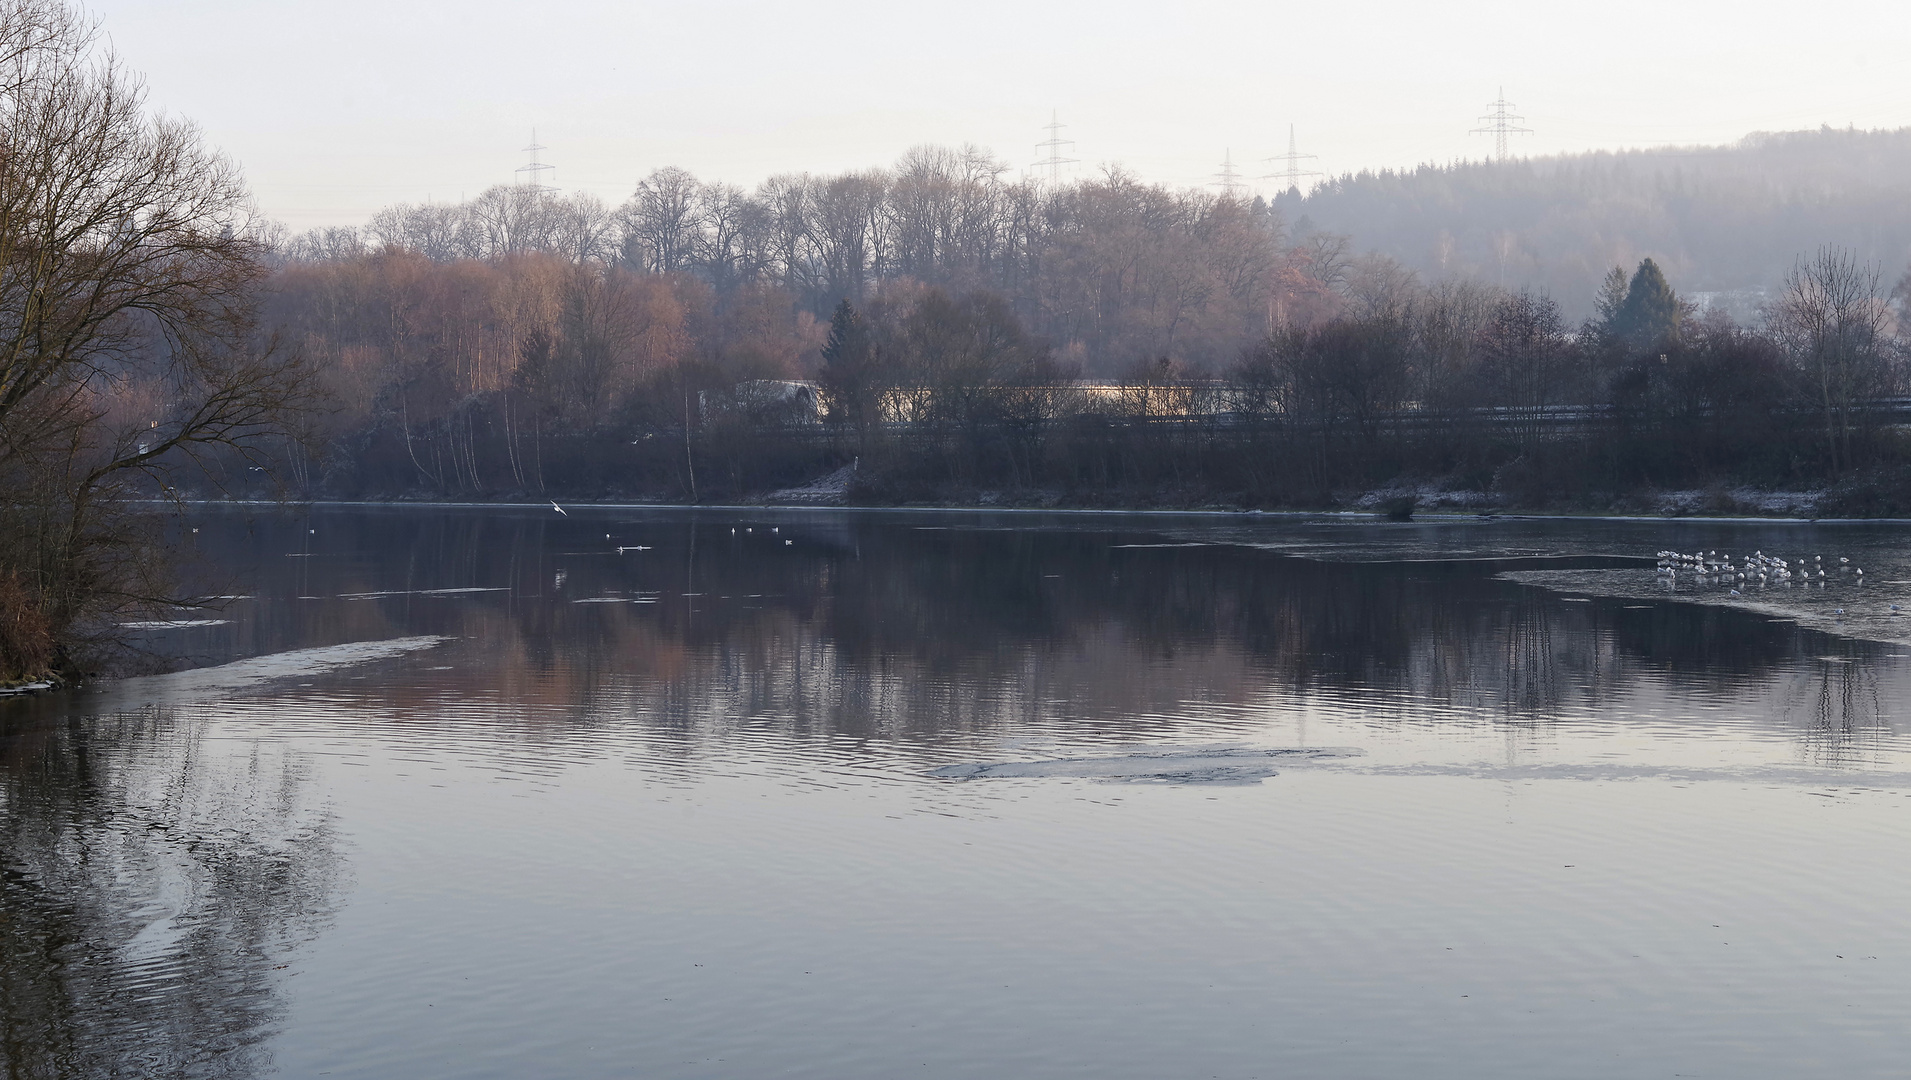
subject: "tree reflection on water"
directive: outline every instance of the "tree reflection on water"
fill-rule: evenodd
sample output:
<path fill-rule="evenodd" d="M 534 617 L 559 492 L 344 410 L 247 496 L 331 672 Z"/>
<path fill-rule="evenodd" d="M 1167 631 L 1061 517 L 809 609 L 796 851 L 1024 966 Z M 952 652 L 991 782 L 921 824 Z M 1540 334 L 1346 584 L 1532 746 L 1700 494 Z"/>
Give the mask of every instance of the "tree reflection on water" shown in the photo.
<path fill-rule="evenodd" d="M 1800 724 L 1805 759 L 1816 766 L 1848 767 L 1882 760 L 1886 737 L 1891 730 L 1878 664 L 1854 656 L 1828 656 L 1819 658 L 1813 670 L 1790 693 L 1791 700 L 1806 703 L 1804 708 L 1793 707 L 1793 712 L 1807 717 Z"/>
<path fill-rule="evenodd" d="M 62 716 L 47 703 L 11 703 L 0 728 L 0 1044 L 8 1077 L 242 1077 L 269 1071 L 265 1044 L 282 1012 L 279 992 L 293 948 L 316 932 L 330 910 L 337 861 L 331 827 L 301 763 L 265 743 L 232 752 L 205 739 L 202 717 L 152 708 L 115 716 Z"/>
<path fill-rule="evenodd" d="M 1825 720 L 1803 721 L 1792 705 L 1802 681 L 1845 679 L 1814 658 L 1835 653 L 1875 680 L 1904 678 L 1883 647 L 1843 640 L 1719 605 L 1565 601 L 1555 592 L 1496 578 L 1491 561 L 1339 562 L 1287 557 L 1236 545 L 1172 546 L 1137 528 L 1033 520 L 989 527 L 946 517 L 833 515 L 768 520 L 740 510 L 642 515 L 596 510 L 567 519 L 516 512 L 339 510 L 290 523 L 262 518 L 247 542 L 281 596 L 411 590 L 376 601 L 268 605 L 224 629 L 237 653 L 427 632 L 458 636 L 484 658 L 484 682 L 546 732 L 640 717 L 651 727 L 691 739 L 744 722 L 791 732 L 911 741 L 1060 729 L 1100 738 L 1147 739 L 1197 723 L 1203 706 L 1230 707 L 1319 696 L 1390 703 L 1374 715 L 1403 725 L 1492 724 L 1539 731 L 1567 716 L 1605 716 L 1646 688 L 1670 699 L 1695 694 L 1785 726 L 1815 746 L 1877 728 L 1862 694 L 1830 693 Z M 454 598 L 422 596 L 421 590 L 483 586 L 505 590 Z M 280 557 L 308 546 L 321 536 L 327 559 Z M 575 603 L 578 599 L 622 597 L 645 603 Z"/>

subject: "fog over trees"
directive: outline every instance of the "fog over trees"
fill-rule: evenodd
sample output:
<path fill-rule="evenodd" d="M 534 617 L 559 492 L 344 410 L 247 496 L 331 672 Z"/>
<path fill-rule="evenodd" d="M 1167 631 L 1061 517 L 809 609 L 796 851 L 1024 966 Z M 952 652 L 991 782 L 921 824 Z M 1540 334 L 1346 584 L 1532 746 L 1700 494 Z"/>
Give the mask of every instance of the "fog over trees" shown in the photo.
<path fill-rule="evenodd" d="M 1652 257 L 1683 291 L 1723 307 L 1743 322 L 1756 317 L 1758 303 L 1777 293 L 1799 256 L 1830 244 L 1886 269 L 1894 281 L 1911 257 L 1911 130 L 1824 130 L 1750 134 L 1734 145 L 1585 153 L 1499 163 L 1475 162 L 1401 170 L 1365 171 L 1328 180 L 1303 198 L 1295 191 L 1274 199 L 1285 218 L 1309 228 L 1352 235 L 1362 249 L 1383 251 L 1423 277 L 1464 276 L 1548 293 L 1576 320 L 1590 314 L 1598 283 L 1611 267 Z"/>

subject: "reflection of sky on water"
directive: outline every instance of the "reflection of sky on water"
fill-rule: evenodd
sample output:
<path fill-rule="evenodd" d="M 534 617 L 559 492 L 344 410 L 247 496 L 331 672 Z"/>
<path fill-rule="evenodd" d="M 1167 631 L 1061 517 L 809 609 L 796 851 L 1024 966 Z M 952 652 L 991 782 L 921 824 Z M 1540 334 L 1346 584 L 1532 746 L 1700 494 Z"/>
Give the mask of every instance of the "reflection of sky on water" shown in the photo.
<path fill-rule="evenodd" d="M 1602 1076 L 1691 1070 L 1733 1075 L 1890 1075 L 1911 1040 L 1911 933 L 1891 914 L 1911 884 L 1901 836 L 1911 778 L 1895 702 L 1905 700 L 1905 648 L 1841 638 L 1716 603 L 1672 603 L 1611 584 L 1652 575 L 1621 560 L 1672 545 L 1775 550 L 1774 530 L 1890 565 L 1890 532 L 1868 528 L 1502 522 L 1396 526 L 1211 518 L 629 511 L 445 511 L 411 508 L 212 515 L 196 541 L 219 591 L 240 595 L 211 624 L 155 631 L 151 644 L 205 661 L 271 657 L 5 706 L 7 906 L 41 929 L 9 937 L 7 1025 L 111 1074 L 165 1061 L 192 1075 L 485 1076 L 1276 1074 Z"/>

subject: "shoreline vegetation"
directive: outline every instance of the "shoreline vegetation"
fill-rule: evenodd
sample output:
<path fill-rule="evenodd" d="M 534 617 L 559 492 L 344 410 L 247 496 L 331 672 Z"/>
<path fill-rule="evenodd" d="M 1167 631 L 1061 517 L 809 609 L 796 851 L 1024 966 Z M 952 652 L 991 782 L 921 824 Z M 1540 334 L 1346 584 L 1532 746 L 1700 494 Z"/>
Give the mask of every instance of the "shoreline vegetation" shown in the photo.
<path fill-rule="evenodd" d="M 1087 505 L 1044 499 L 1018 502 L 985 494 L 976 500 L 929 503 L 861 503 L 762 499 L 731 502 L 691 503 L 618 498 L 563 500 L 562 509 L 704 511 L 730 513 L 819 511 L 823 512 L 998 513 L 1026 514 L 1245 517 L 1410 522 L 1460 522 L 1490 520 L 1636 521 L 1646 523 L 1705 522 L 1851 525 L 1911 523 L 1911 516 L 1849 517 L 1737 512 L 1725 510 L 1642 512 L 1555 509 L 1540 510 L 1485 506 L 1478 508 L 1415 502 L 1409 514 L 1401 514 L 1391 498 L 1317 509 L 1261 508 L 1210 502 Z M 554 500 L 507 495 L 494 498 L 453 500 L 423 496 L 352 499 L 197 498 L 164 504 L 190 509 L 253 508 L 289 513 L 328 507 L 448 509 L 551 510 Z M 1670 496 L 1702 498 L 1705 492 L 1673 492 Z"/>
<path fill-rule="evenodd" d="M 1118 168 L 1064 183 L 1022 178 L 982 148 L 914 147 L 889 169 L 773 176 L 751 191 L 665 167 L 641 179 L 621 206 L 534 185 L 498 185 L 465 202 L 391 205 L 365 224 L 292 234 L 256 213 L 238 169 L 187 122 L 157 114 L 107 47 L 98 21 L 60 0 L 0 0 L 0 300 L 0 684 L 91 670 L 122 624 L 177 605 L 169 548 L 142 499 L 527 500 L 1174 510 L 1556 513 L 1888 518 L 1911 510 L 1911 274 L 1911 225 L 1880 177 L 1911 156 L 1911 131 L 1767 134 L 1704 156 L 1596 155 L 1363 174 L 1263 197 L 1152 185 Z M 1625 187 L 1644 202 L 1587 203 L 1588 184 Z M 1696 170 L 1676 199 L 1660 183 L 1665 168 Z"/>
<path fill-rule="evenodd" d="M 1653 257 L 1607 272 L 1581 323 L 1547 294 L 1452 277 L 1427 282 L 1384 255 L 1353 256 L 1350 239 L 1288 226 L 1275 205 L 1146 187 L 1119 176 L 1058 188 L 1014 186 L 965 154 L 921 151 L 890 172 L 856 176 L 855 249 L 822 232 L 838 183 L 802 177 L 782 225 L 769 224 L 766 199 L 664 170 L 615 213 L 500 189 L 458 207 L 397 207 L 375 220 L 376 247 L 356 232 L 308 234 L 277 247 L 271 320 L 313 362 L 334 406 L 285 447 L 277 484 L 299 498 L 523 498 L 688 503 L 771 501 L 872 505 L 1201 506 L 1308 510 L 1387 503 L 1402 515 L 1423 504 L 1530 511 L 1880 517 L 1911 511 L 1904 287 L 1838 246 L 1801 254 L 1750 323 L 1678 294 Z M 544 221 L 545 238 L 596 220 L 596 249 L 487 248 L 485 227 L 507 204 Z M 983 239 L 944 237 L 912 256 L 903 238 L 961 205 L 975 211 Z M 269 487 L 229 468 L 215 480 L 225 490 L 264 495 Z M 733 209 L 759 230 L 748 243 L 725 231 Z M 1010 228 L 1033 205 L 1047 225 Z M 435 222 L 460 242 L 418 231 Z"/>

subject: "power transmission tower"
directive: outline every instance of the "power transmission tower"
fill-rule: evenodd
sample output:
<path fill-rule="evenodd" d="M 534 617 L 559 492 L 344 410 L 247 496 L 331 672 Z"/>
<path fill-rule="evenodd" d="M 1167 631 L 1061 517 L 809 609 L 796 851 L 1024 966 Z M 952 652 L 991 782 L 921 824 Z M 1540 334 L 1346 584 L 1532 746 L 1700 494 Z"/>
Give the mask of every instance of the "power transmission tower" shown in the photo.
<path fill-rule="evenodd" d="M 1298 153 L 1293 126 L 1291 123 L 1287 151 L 1264 160 L 1268 163 L 1279 163 L 1281 168 L 1261 178 L 1280 181 L 1279 191 L 1284 192 L 1290 189 L 1298 190 L 1302 179 L 1322 176 L 1320 172 L 1301 168 L 1302 161 L 1317 160 L 1317 155 Z"/>
<path fill-rule="evenodd" d="M 1238 198 L 1246 189 L 1247 185 L 1243 183 L 1236 167 L 1231 161 L 1231 149 L 1225 152 L 1220 172 L 1214 175 L 1211 185 L 1219 188 L 1225 198 Z"/>
<path fill-rule="evenodd" d="M 1488 105 L 1493 111 L 1479 118 L 1485 126 L 1473 129 L 1468 133 L 1494 134 L 1496 160 L 1503 163 L 1507 157 L 1507 136 L 1511 134 L 1530 134 L 1532 129 L 1516 126 L 1526 118 L 1512 113 L 1513 104 L 1505 100 L 1502 86 L 1496 100 Z"/>
<path fill-rule="evenodd" d="M 1065 126 L 1058 123 L 1056 111 L 1052 110 L 1051 123 L 1043 127 L 1049 134 L 1049 139 L 1037 144 L 1038 151 L 1045 152 L 1046 156 L 1033 164 L 1036 169 L 1046 168 L 1049 172 L 1049 180 L 1051 184 L 1058 184 L 1062 167 L 1079 163 L 1078 159 L 1062 157 L 1064 148 L 1073 149 L 1075 142 L 1060 138 L 1060 132 Z"/>
<path fill-rule="evenodd" d="M 554 172 L 555 166 L 540 162 L 539 153 L 549 148 L 538 143 L 534 128 L 531 143 L 522 150 L 529 154 L 529 163 L 515 169 L 520 184 L 536 194 L 554 194 L 558 189 L 544 182 L 548 173 Z"/>

